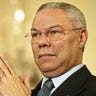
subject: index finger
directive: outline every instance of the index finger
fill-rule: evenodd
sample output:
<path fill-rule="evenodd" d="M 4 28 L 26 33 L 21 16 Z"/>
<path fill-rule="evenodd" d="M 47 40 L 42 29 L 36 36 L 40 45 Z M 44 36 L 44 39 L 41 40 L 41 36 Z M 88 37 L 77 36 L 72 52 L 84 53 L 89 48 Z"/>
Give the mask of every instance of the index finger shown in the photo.
<path fill-rule="evenodd" d="M 0 55 L 0 59 L 4 65 L 3 66 L 7 67 L 7 68 L 11 75 L 12 73 L 12 76 L 15 72 L 12 67 L 8 62 L 6 58 L 1 54 Z"/>

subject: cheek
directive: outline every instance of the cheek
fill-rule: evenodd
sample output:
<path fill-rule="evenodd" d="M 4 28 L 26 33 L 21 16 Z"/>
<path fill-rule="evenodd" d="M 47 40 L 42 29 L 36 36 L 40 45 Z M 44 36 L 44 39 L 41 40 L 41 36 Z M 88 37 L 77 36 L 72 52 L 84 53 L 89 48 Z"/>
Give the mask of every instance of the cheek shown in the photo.
<path fill-rule="evenodd" d="M 32 49 L 34 58 L 36 60 L 38 56 L 38 49 L 36 45 L 32 45 Z"/>
<path fill-rule="evenodd" d="M 65 41 L 61 41 L 61 42 L 56 42 L 54 46 L 56 47 L 54 48 L 57 54 L 57 57 L 59 60 L 64 60 L 69 57 L 71 50 L 70 50 L 70 44 L 66 40 Z M 56 45 L 56 46 L 55 45 Z"/>
<path fill-rule="evenodd" d="M 66 50 L 69 50 L 69 46 L 70 44 L 65 40 L 63 41 L 59 42 L 61 41 L 57 42 L 55 42 L 54 47 L 54 48 L 57 53 L 61 53 L 63 56 L 64 54 L 62 54 L 68 52 L 67 53 L 69 52 Z M 63 52 L 64 53 L 62 53 L 62 52 Z"/>

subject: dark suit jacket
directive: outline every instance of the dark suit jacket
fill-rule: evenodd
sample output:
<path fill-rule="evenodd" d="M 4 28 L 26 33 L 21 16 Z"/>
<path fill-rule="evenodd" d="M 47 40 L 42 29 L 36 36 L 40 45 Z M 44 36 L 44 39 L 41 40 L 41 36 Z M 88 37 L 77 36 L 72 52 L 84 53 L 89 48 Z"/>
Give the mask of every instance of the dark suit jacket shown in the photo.
<path fill-rule="evenodd" d="M 63 84 L 56 89 L 51 96 L 96 96 L 96 77 L 92 75 L 89 71 L 85 65 L 84 67 L 83 67 L 72 75 L 64 82 L 63 83 Z M 40 89 L 41 83 L 41 81 L 36 88 L 32 91 L 32 95 L 30 96 L 36 96 L 36 95 Z"/>

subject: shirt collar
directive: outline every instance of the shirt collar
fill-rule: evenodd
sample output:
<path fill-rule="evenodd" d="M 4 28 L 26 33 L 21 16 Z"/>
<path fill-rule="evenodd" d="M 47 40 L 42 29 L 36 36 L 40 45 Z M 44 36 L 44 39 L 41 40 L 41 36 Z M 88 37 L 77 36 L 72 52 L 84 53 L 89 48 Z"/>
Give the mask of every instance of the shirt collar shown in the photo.
<path fill-rule="evenodd" d="M 52 78 L 53 83 L 55 87 L 56 88 L 60 86 L 67 78 L 77 71 L 84 66 L 84 64 L 80 64 L 72 68 L 68 71 L 62 75 L 58 76 L 59 77 Z M 43 79 L 41 87 L 42 87 L 45 81 L 49 79 L 45 77 L 43 78 L 45 79 Z"/>

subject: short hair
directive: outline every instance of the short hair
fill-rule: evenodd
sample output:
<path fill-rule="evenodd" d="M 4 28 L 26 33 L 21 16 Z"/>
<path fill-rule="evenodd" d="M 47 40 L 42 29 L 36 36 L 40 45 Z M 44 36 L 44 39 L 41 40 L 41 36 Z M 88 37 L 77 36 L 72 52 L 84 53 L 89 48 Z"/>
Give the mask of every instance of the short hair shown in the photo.
<path fill-rule="evenodd" d="M 72 23 L 75 28 L 86 28 L 86 21 L 84 15 L 80 10 L 81 9 L 79 9 L 73 5 L 68 3 L 62 2 L 49 2 L 47 3 L 46 3 L 42 5 L 41 6 L 37 11 L 37 13 L 42 10 L 46 8 L 55 8 L 56 9 L 57 8 L 63 10 L 67 13 L 69 19 Z"/>

